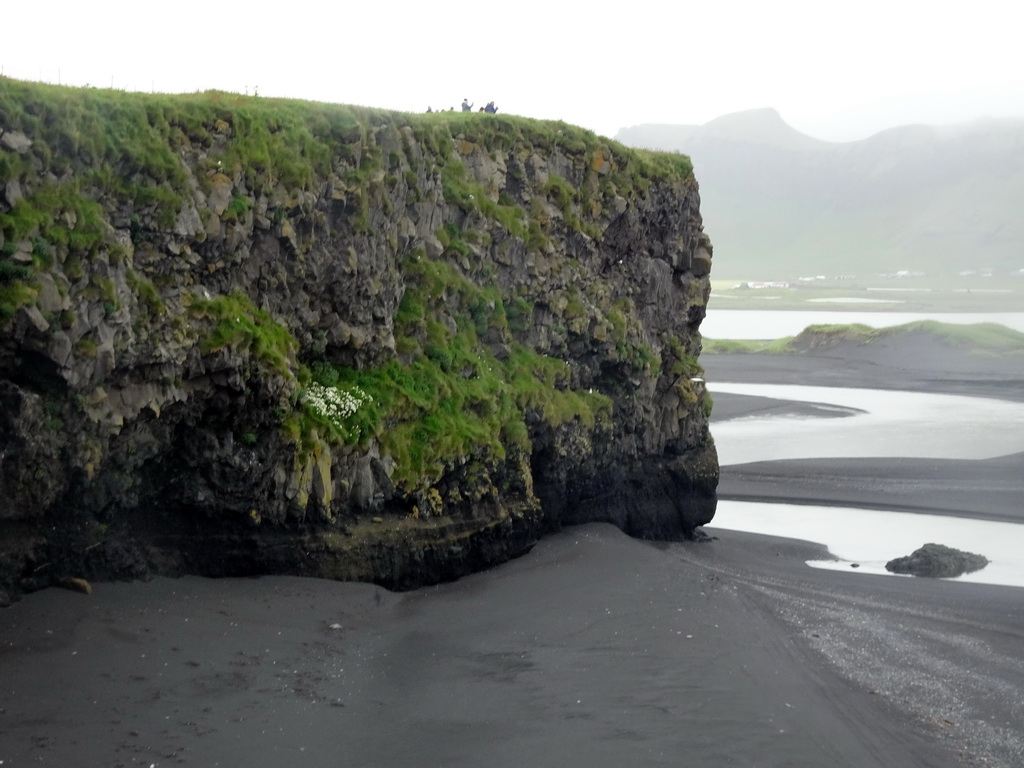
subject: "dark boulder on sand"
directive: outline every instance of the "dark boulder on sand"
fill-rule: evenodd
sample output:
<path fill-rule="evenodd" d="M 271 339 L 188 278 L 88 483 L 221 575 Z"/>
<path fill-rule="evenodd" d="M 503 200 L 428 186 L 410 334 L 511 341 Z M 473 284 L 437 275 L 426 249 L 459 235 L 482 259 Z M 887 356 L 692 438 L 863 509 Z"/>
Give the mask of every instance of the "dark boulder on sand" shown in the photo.
<path fill-rule="evenodd" d="M 989 560 L 981 555 L 962 551 L 935 543 L 927 543 L 908 556 L 893 559 L 886 563 L 885 569 L 893 573 L 935 578 L 950 578 L 977 571 L 988 565 Z"/>

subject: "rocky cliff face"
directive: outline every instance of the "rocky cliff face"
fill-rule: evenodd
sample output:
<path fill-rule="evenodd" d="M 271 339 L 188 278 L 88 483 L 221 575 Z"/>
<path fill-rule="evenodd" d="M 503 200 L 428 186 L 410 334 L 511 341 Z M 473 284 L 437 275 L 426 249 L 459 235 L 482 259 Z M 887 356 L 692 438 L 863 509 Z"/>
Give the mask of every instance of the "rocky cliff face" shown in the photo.
<path fill-rule="evenodd" d="M 0 79 L 0 600 L 71 577 L 114 579 L 149 575 L 288 573 L 370 580 L 398 589 L 448 579 L 525 552 L 546 529 L 604 519 L 639 537 L 684 537 L 714 516 L 718 466 L 708 427 L 709 404 L 698 361 L 712 250 L 702 230 L 698 192 L 687 157 L 638 152 L 564 124 L 478 114 L 412 115 L 212 93 L 173 97 L 33 85 Z"/>

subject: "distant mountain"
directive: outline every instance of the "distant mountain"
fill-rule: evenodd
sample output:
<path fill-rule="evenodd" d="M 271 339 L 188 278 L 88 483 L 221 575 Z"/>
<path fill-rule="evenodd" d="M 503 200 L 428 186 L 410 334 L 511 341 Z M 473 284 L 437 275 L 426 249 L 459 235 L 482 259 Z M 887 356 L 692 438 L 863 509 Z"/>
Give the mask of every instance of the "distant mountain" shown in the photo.
<path fill-rule="evenodd" d="M 857 142 L 835 143 L 814 139 L 791 128 L 774 109 L 759 109 L 727 115 L 700 126 L 644 125 L 621 129 L 615 138 L 629 146 L 683 152 L 691 156 L 700 185 L 705 228 L 715 245 L 714 273 L 716 277 L 754 279 L 787 279 L 806 274 L 860 274 L 909 270 L 941 275 L 981 269 L 1009 272 L 1024 268 L 1024 120 L 988 120 L 952 127 L 915 125 L 892 128 Z"/>

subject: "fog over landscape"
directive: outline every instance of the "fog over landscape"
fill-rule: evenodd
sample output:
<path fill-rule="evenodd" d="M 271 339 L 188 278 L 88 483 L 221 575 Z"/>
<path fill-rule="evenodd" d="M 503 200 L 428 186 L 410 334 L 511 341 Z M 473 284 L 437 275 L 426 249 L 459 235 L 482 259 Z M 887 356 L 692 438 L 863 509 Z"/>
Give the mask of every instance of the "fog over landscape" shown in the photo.
<path fill-rule="evenodd" d="M 857 275 L 910 271 L 953 276 L 967 269 L 992 269 L 1003 275 L 1024 268 L 1019 243 L 1024 232 L 1014 204 L 1024 196 L 1024 86 L 1014 33 L 1022 11 L 995 0 L 977 2 L 970 13 L 913 0 L 859 3 L 855 12 L 797 0 L 766 5 L 745 0 L 667 8 L 650 0 L 632 4 L 627 14 L 581 13 L 572 6 L 525 0 L 514 14 L 498 14 L 461 0 L 428 7 L 403 0 L 385 14 L 370 5 L 325 7 L 300 0 L 281 19 L 185 0 L 171 15 L 115 0 L 83 5 L 58 0 L 14 6 L 3 13 L 6 28 L 25 31 L 46 23 L 45 42 L 29 34 L 11 34 L 0 54 L 0 73 L 21 79 L 148 92 L 225 91 L 361 105 L 412 112 L 459 108 L 464 98 L 477 110 L 493 99 L 501 113 L 567 121 L 634 146 L 683 152 L 692 156 L 702 191 L 704 224 L 716 247 L 716 279 L 793 280 L 802 275 Z M 492 53 L 511 64 L 487 64 Z M 199 49 L 184 44 L 201 38 Z"/>
<path fill-rule="evenodd" d="M 500 8 L 466 1 L 253 5 L 43 0 L 0 10 L 0 630 L 0 765 L 343 765 L 397 768 L 695 766 L 1018 768 L 1024 764 L 1024 228 L 1024 79 L 1019 40 L 1024 11 L 1003 0 L 978 0 L 968 7 L 905 0 L 654 3 L 594 7 L 528 0 Z M 943 563 L 914 557 L 938 543 Z"/>
<path fill-rule="evenodd" d="M 234 6 L 183 0 L 173 10 L 117 0 L 84 4 L 67 0 L 14 4 L 3 12 L 5 35 L 0 71 L 9 77 L 140 91 L 189 92 L 213 89 L 414 111 L 457 108 L 465 97 L 478 109 L 492 99 L 503 112 L 545 119 L 560 119 L 611 137 L 622 127 L 649 123 L 697 126 L 734 112 L 771 107 L 794 129 L 829 142 L 857 140 L 893 126 L 912 124 L 955 124 L 983 117 L 1024 117 L 1024 78 L 1019 55 L 1020 8 L 1000 0 L 978 0 L 970 9 L 912 0 L 867 0 L 852 7 L 793 0 L 767 4 L 745 0 L 671 6 L 642 0 L 620 10 L 581 11 L 575 4 L 523 0 L 510 12 L 460 0 L 427 5 L 404 0 L 389 5 L 294 2 L 285 11 L 258 4 L 241 12 Z"/>
<path fill-rule="evenodd" d="M 800 276 L 830 276 L 863 279 L 881 275 L 954 279 L 967 275 L 1024 276 L 1024 225 L 1018 213 L 1024 196 L 1024 119 L 986 119 L 951 127 L 898 126 L 862 140 L 843 143 L 822 142 L 795 130 L 772 108 L 730 114 L 700 126 L 640 125 L 622 129 L 615 137 L 628 145 L 689 153 L 701 186 L 703 220 L 716 246 L 715 277 L 737 279 L 794 281 Z"/>

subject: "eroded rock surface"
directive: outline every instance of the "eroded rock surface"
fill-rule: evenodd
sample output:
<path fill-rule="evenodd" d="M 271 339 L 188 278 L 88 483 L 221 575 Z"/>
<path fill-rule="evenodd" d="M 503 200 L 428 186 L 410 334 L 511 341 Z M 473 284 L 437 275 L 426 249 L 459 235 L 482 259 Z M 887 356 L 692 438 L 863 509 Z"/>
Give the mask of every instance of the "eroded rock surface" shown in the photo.
<path fill-rule="evenodd" d="M 571 522 L 610 521 L 638 537 L 684 537 L 713 517 L 719 465 L 708 429 L 710 405 L 698 362 L 712 248 L 702 229 L 698 190 L 686 157 L 642 154 L 567 125 L 488 115 L 421 116 L 214 94 L 166 97 L 31 85 L 0 78 L 0 132 L 0 247 L 0 588 L 12 595 L 74 576 L 96 580 L 164 574 L 295 573 L 412 587 L 458 576 L 525 552 L 543 532 Z M 357 412 L 331 415 L 314 403 L 313 387 L 358 400 Z"/>

